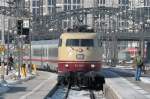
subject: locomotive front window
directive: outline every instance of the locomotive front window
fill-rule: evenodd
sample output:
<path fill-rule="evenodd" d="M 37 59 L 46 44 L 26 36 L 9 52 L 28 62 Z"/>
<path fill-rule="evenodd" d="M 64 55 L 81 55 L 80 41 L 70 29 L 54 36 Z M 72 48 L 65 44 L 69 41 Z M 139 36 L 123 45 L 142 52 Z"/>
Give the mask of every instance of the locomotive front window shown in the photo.
<path fill-rule="evenodd" d="M 80 46 L 90 47 L 94 46 L 94 42 L 93 39 L 81 39 L 81 42 Z"/>
<path fill-rule="evenodd" d="M 79 46 L 79 39 L 67 39 L 66 44 L 66 46 Z"/>
<path fill-rule="evenodd" d="M 86 47 L 90 47 L 94 46 L 94 40 L 92 39 L 67 39 L 66 44 L 66 46 L 77 46 Z"/>

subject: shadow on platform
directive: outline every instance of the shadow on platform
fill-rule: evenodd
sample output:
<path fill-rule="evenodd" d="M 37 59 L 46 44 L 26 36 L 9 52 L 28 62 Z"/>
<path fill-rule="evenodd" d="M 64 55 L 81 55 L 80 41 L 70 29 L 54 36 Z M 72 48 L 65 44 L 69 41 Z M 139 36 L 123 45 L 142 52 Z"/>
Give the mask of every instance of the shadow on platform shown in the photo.
<path fill-rule="evenodd" d="M 8 95 L 11 93 L 24 92 L 26 91 L 26 87 L 19 87 L 9 86 L 9 90 L 7 92 L 3 93 L 0 94 L 0 99 L 5 99 L 5 95 L 9 94 Z M 16 95 L 16 97 L 17 97 L 17 96 Z"/>

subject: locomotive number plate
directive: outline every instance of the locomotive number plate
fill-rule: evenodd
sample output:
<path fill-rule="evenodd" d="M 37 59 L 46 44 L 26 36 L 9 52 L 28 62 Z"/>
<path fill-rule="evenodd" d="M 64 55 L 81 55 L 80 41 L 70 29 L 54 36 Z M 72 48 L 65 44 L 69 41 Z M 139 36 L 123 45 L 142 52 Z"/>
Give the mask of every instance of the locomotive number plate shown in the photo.
<path fill-rule="evenodd" d="M 84 59 L 84 55 L 82 54 L 77 54 L 76 57 L 76 59 L 83 60 Z"/>

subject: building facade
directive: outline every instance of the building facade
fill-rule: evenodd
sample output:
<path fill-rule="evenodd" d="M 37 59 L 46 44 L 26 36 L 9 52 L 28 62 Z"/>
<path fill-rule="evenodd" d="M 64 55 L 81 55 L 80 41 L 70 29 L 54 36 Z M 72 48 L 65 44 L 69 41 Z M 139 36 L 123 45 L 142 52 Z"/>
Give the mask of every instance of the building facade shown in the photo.
<path fill-rule="evenodd" d="M 120 4 L 122 3 L 126 3 L 125 0 L 110 0 L 112 1 L 108 0 L 31 0 L 31 9 L 33 16 L 42 14 L 43 15 L 49 15 L 53 14 L 57 12 L 72 10 L 82 8 L 87 8 L 97 6 L 115 7 L 118 7 L 120 2 Z M 68 19 L 64 19 L 62 23 L 63 24 L 63 28 L 67 27 L 71 27 L 75 24 L 76 24 L 75 18 L 66 18 Z M 93 19 L 93 15 L 88 15 L 87 17 L 88 21 L 86 21 L 88 25 L 92 26 Z"/>
<path fill-rule="evenodd" d="M 0 10 L 0 40 L 2 41 L 3 40 L 4 42 L 4 36 L 6 31 L 8 31 L 8 20 L 9 18 L 8 17 L 3 15 L 3 11 L 5 10 L 1 11 L 3 10 Z M 8 7 L 8 5 L 5 0 L 0 0 L 0 6 L 4 7 Z"/>
<path fill-rule="evenodd" d="M 144 0 L 144 5 L 149 7 L 150 5 L 150 0 Z"/>
<path fill-rule="evenodd" d="M 58 12 L 72 10 L 82 8 L 88 8 L 96 6 L 102 6 L 116 8 L 121 7 L 125 10 L 127 11 L 129 7 L 131 10 L 139 7 L 143 7 L 148 6 L 150 5 L 150 1 L 148 0 L 31 0 L 31 10 L 33 15 L 50 15 Z M 72 27 L 75 23 L 76 25 L 76 21 L 75 17 L 71 17 L 73 18 L 68 18 L 63 20 L 62 24 L 63 28 L 65 28 Z M 93 15 L 92 14 L 87 16 L 87 21 L 85 23 L 88 25 L 93 26 L 93 21 L 95 20 Z M 128 23 L 127 21 L 125 22 L 118 20 L 122 23 L 118 23 L 121 28 L 123 27 L 127 27 L 125 25 L 129 24 Z M 105 21 L 109 19 L 107 18 L 110 16 L 106 16 L 104 17 L 106 18 L 102 19 L 100 15 L 98 21 L 105 20 Z M 114 19 L 117 20 L 117 18 Z M 107 23 L 109 24 L 108 21 Z M 129 23 L 131 23 L 130 21 Z M 100 26 L 100 23 L 99 24 Z"/>

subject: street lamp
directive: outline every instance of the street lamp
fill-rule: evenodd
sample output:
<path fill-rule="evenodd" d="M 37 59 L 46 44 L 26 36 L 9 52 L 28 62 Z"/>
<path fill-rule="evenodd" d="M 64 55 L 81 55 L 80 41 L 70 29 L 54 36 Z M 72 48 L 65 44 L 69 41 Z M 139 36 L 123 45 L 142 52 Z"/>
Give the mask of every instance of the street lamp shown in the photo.
<path fill-rule="evenodd" d="M 9 30 L 7 36 L 7 66 L 6 75 L 8 75 L 8 70 L 9 72 L 8 68 L 9 62 L 10 50 L 9 43 L 10 39 L 9 35 L 10 37 L 10 33 L 12 33 L 12 30 Z M 11 67 L 10 66 L 10 68 L 11 68 Z"/>
<path fill-rule="evenodd" d="M 32 60 L 32 54 L 31 56 L 32 52 L 31 54 L 32 48 L 31 42 L 32 40 L 32 30 L 33 32 L 32 28 L 30 28 L 29 32 L 29 38 L 30 50 L 30 64 L 28 68 L 29 69 L 29 73 L 31 73 L 31 69 L 32 63 L 31 58 Z M 30 23 L 30 27 L 31 27 L 31 22 Z"/>

